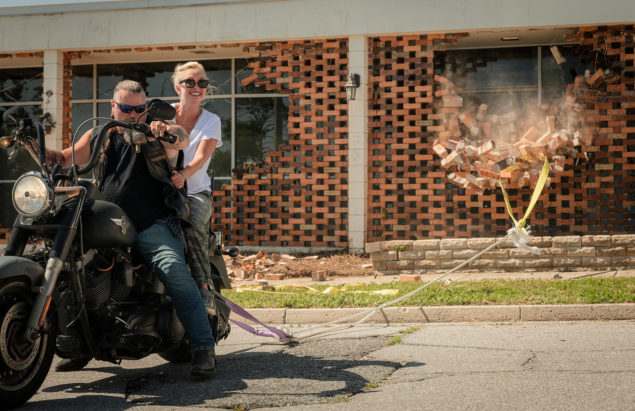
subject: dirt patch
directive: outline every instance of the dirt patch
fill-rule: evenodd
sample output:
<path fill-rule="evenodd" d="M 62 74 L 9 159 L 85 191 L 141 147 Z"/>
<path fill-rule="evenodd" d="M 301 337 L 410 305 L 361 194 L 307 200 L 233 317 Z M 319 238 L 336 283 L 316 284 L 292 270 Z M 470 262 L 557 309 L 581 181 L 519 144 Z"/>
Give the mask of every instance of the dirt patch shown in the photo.
<path fill-rule="evenodd" d="M 262 251 L 257 254 L 237 257 L 227 261 L 228 272 L 232 280 L 243 280 L 264 279 L 273 275 L 280 275 L 287 278 L 311 277 L 322 272 L 324 276 L 332 277 L 361 276 L 373 274 L 370 257 L 350 254 L 336 254 L 321 256 L 316 255 L 310 256 L 297 256 L 272 254 Z"/>

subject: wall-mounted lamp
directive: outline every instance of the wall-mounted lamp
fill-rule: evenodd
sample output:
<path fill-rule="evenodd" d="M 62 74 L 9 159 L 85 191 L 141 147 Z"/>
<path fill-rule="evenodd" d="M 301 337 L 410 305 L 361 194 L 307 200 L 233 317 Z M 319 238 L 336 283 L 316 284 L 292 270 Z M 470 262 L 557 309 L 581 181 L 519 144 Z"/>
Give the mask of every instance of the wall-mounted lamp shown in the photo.
<path fill-rule="evenodd" d="M 50 134 L 53 128 L 55 127 L 56 123 L 57 122 L 53 121 L 52 116 L 49 111 L 40 116 L 40 119 L 39 119 L 43 126 L 45 133 L 46 134 Z"/>
<path fill-rule="evenodd" d="M 347 100 L 355 100 L 356 90 L 360 85 L 360 76 L 357 74 L 353 73 L 349 73 L 349 79 L 345 86 L 347 95 Z"/>

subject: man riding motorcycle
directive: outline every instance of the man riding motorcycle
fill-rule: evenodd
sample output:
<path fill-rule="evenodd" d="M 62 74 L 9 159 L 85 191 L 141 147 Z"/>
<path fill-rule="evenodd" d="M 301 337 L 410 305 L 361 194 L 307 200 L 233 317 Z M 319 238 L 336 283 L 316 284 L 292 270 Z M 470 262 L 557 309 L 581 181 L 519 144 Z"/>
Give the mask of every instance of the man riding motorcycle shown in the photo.
<path fill-rule="evenodd" d="M 118 128 L 110 135 L 104 155 L 106 160 L 101 169 L 98 183 L 103 196 L 121 207 L 131 219 L 138 234 L 134 244 L 164 284 L 187 334 L 192 352 L 191 375 L 196 377 L 212 375 L 215 367 L 214 340 L 203 302 L 186 264 L 182 231 L 180 221 L 187 218 L 187 206 L 185 200 L 170 183 L 167 158 L 173 158 L 176 152 L 188 146 L 189 138 L 181 126 L 155 121 L 150 124 L 153 135 L 158 138 L 167 132 L 177 137 L 174 143 L 149 138 L 141 151 L 125 140 L 124 130 Z M 130 121 L 146 121 L 137 117 L 146 110 L 146 95 L 140 84 L 129 79 L 116 84 L 111 102 L 112 116 L 115 120 Z M 97 134 L 89 129 L 74 146 L 75 163 L 82 165 L 88 162 L 91 155 L 91 137 Z M 60 151 L 46 149 L 47 161 L 70 167 L 73 147 Z M 63 359 L 57 367 L 62 371 L 71 371 L 83 368 L 91 359 Z"/>

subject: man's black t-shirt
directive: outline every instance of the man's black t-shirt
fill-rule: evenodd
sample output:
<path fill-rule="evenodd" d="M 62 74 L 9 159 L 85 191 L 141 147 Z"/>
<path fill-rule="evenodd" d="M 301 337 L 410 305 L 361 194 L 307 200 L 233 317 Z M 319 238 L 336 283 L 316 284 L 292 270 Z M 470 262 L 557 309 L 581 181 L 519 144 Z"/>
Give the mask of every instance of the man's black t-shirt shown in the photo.
<path fill-rule="evenodd" d="M 102 186 L 102 192 L 106 198 L 120 206 L 131 219 L 136 230 L 140 233 L 160 219 L 174 212 L 166 206 L 164 200 L 164 184 L 152 177 L 148 169 L 143 153 L 136 153 L 135 146 L 125 143 L 121 134 L 113 133 L 110 138 L 110 144 L 106 152 L 107 159 Z"/>

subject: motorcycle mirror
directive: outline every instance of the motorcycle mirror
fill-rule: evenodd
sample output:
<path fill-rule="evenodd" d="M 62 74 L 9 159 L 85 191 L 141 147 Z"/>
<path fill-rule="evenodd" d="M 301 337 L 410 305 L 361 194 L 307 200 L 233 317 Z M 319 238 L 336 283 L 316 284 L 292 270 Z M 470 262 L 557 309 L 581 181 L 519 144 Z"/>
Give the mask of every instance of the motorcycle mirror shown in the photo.
<path fill-rule="evenodd" d="M 148 105 L 147 113 L 153 118 L 159 120 L 172 120 L 175 116 L 176 110 L 173 106 L 166 102 L 162 100 L 158 99 L 152 99 Z"/>
<path fill-rule="evenodd" d="M 15 106 L 4 112 L 2 118 L 4 123 L 9 123 L 17 125 L 20 119 L 25 119 L 29 118 L 28 114 L 24 108 L 20 106 Z"/>

